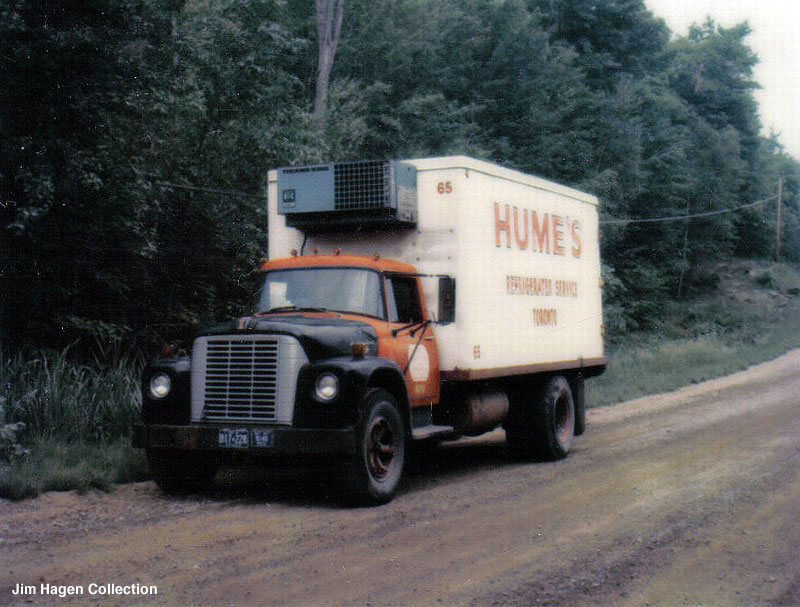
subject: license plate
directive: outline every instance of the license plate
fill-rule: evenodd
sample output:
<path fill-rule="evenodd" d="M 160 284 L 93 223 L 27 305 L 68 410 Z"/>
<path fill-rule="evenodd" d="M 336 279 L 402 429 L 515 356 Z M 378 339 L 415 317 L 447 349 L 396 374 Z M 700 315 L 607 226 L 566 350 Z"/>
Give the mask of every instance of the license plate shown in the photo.
<path fill-rule="evenodd" d="M 272 429 L 253 429 L 251 432 L 252 446 L 256 447 L 269 448 L 274 447 L 274 434 Z"/>
<path fill-rule="evenodd" d="M 241 449 L 249 447 L 249 430 L 242 428 L 225 428 L 219 430 L 218 437 L 220 447 L 231 448 L 239 448 Z"/>
<path fill-rule="evenodd" d="M 245 449 L 249 447 L 270 448 L 274 447 L 274 433 L 272 429 L 257 429 L 249 430 L 245 428 L 223 428 L 218 431 L 219 447 L 230 448 Z"/>

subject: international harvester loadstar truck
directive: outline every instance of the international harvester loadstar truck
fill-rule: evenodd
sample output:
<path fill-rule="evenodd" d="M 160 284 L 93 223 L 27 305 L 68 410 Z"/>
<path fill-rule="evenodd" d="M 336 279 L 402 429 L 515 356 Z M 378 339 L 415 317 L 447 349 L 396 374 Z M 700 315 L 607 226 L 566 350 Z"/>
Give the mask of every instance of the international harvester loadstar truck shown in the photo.
<path fill-rule="evenodd" d="M 269 261 L 263 263 L 252 315 L 204 331 L 195 339 L 190 356 L 165 357 L 148 366 L 143 383 L 143 425 L 136 427 L 135 444 L 145 448 L 157 484 L 166 491 L 193 489 L 211 481 L 218 465 L 249 461 L 275 466 L 286 460 L 311 464 L 321 457 L 338 464 L 342 485 L 359 503 L 385 503 L 395 496 L 410 446 L 415 442 L 474 436 L 503 426 L 509 451 L 515 457 L 549 460 L 565 457 L 585 426 L 584 380 L 604 371 L 597 199 L 591 195 L 465 156 L 394 161 L 348 162 L 276 169 L 268 174 Z"/>

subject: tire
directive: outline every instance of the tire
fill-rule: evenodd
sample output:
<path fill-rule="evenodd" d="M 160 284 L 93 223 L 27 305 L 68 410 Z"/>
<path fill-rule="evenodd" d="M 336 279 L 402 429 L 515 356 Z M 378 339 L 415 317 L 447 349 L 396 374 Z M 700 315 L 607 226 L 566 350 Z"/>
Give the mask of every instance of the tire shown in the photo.
<path fill-rule="evenodd" d="M 555 376 L 548 379 L 539 391 L 534 403 L 520 397 L 515 404 L 517 408 L 507 429 L 507 442 L 510 453 L 517 458 L 550 461 L 564 458 L 570 451 L 575 434 L 576 420 L 575 404 L 569 384 L 564 377 Z"/>
<path fill-rule="evenodd" d="M 356 460 L 349 465 L 348 480 L 349 497 L 357 504 L 371 506 L 388 503 L 394 498 L 402 476 L 406 453 L 406 430 L 395 399 L 388 391 L 381 389 L 372 389 L 365 395 L 356 434 Z"/>
<path fill-rule="evenodd" d="M 585 385 L 583 376 L 578 375 L 570 382 L 570 386 L 573 397 L 575 412 L 575 426 L 574 435 L 579 436 L 585 433 L 586 429 Z"/>
<path fill-rule="evenodd" d="M 167 450 L 147 450 L 148 463 L 151 475 L 160 489 L 169 494 L 182 494 L 202 491 L 211 484 L 217 471 L 218 465 L 209 456 L 195 453 Z"/>

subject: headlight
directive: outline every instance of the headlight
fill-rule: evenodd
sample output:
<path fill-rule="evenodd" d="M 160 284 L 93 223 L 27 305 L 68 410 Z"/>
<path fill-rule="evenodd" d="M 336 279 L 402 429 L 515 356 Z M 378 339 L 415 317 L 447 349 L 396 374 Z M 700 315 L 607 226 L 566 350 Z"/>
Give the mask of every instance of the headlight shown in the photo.
<path fill-rule="evenodd" d="M 331 401 L 338 395 L 339 389 L 339 381 L 337 376 L 332 373 L 322 373 L 317 378 L 315 388 L 316 397 L 322 401 Z"/>
<path fill-rule="evenodd" d="M 171 377 L 166 373 L 161 372 L 154 375 L 152 377 L 149 384 L 150 394 L 154 399 L 163 399 L 168 395 L 171 389 Z"/>

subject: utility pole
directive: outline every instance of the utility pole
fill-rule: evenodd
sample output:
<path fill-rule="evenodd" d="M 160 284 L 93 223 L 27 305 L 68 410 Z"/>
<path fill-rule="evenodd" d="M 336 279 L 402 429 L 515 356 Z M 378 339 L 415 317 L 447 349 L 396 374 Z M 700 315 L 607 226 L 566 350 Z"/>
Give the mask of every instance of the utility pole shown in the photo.
<path fill-rule="evenodd" d="M 776 262 L 780 260 L 780 249 L 781 227 L 782 196 L 783 177 L 780 177 L 778 183 L 778 191 L 776 217 L 776 234 L 775 257 Z"/>

